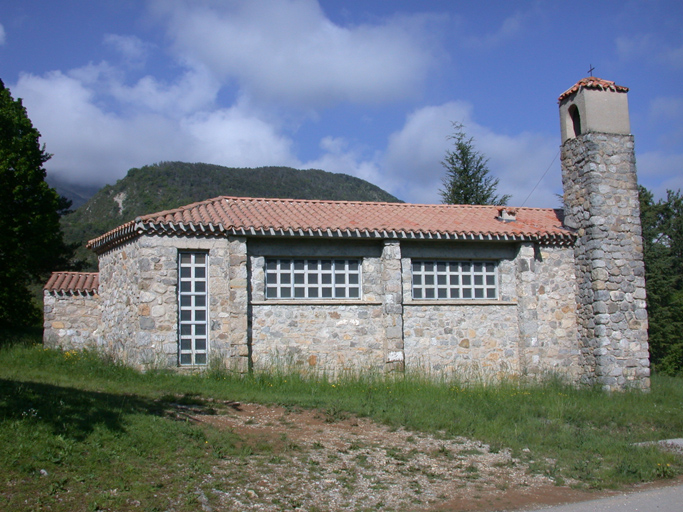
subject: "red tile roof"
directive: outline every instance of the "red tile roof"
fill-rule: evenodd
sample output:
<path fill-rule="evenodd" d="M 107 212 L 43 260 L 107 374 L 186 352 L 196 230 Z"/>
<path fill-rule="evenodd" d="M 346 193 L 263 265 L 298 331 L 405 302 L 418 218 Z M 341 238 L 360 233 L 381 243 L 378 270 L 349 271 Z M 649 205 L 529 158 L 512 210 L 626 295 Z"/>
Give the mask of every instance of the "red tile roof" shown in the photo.
<path fill-rule="evenodd" d="M 51 292 L 72 293 L 79 293 L 83 294 L 90 293 L 97 293 L 99 285 L 99 273 L 73 272 L 53 272 L 47 283 L 43 289 Z"/>
<path fill-rule="evenodd" d="M 577 92 L 582 88 L 588 89 L 605 90 L 616 92 L 628 92 L 629 88 L 622 86 L 616 85 L 615 82 L 595 77 L 588 77 L 579 81 L 573 86 L 559 96 L 558 101 L 559 102 Z"/>
<path fill-rule="evenodd" d="M 446 205 L 429 205 L 397 203 L 249 198 L 222 196 L 175 209 L 142 216 L 88 242 L 87 246 L 100 253 L 142 234 L 198 236 L 240 235 L 265 236 L 328 237 L 474 240 L 536 240 L 548 243 L 572 243 L 575 234 L 563 226 L 562 210 L 531 208 L 504 208 L 509 212 L 516 212 L 516 220 L 509 222 L 499 220 L 501 207 L 493 206 Z"/>

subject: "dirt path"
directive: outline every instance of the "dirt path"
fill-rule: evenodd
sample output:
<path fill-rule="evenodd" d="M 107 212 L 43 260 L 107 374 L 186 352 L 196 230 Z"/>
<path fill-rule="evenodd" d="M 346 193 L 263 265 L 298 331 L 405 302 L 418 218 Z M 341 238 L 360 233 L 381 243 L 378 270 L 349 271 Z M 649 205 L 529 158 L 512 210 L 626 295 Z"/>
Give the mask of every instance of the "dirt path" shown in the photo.
<path fill-rule="evenodd" d="M 221 429 L 230 429 L 246 440 L 255 453 L 246 457 L 223 460 L 206 482 L 212 496 L 203 500 L 205 510 L 294 510 L 309 511 L 360 510 L 414 510 L 483 511 L 533 509 L 539 506 L 597 498 L 599 494 L 558 486 L 547 476 L 528 474 L 528 462 L 515 458 L 506 450 L 497 451 L 482 443 L 463 438 L 449 439 L 392 429 L 363 418 L 350 417 L 344 414 L 247 404 L 235 405 L 229 412 L 216 415 L 193 414 L 194 419 Z"/>

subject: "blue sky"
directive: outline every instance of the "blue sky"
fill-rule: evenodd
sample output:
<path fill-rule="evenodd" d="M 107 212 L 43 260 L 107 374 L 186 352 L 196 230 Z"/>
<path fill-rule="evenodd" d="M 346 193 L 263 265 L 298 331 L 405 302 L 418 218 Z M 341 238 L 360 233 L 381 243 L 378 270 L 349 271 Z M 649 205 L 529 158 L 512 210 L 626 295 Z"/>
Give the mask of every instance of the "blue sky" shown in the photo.
<path fill-rule="evenodd" d="M 16 97 L 21 97 L 52 158 L 46 165 L 49 174 L 84 184 L 112 183 L 126 175 L 127 169 L 170 159 L 237 167 L 280 165 L 348 173 L 368 180 L 409 202 L 438 202 L 444 170 L 440 163 L 448 147 L 452 121 L 463 123 L 478 150 L 490 158 L 489 168 L 500 180 L 499 193 L 512 194 L 512 205 L 556 207 L 561 187 L 558 152 L 560 143 L 557 97 L 595 67 L 594 75 L 627 86 L 640 182 L 662 197 L 666 189 L 683 189 L 683 5 L 680 1 L 524 1 L 234 0 L 4 0 L 0 5 L 0 77 Z"/>

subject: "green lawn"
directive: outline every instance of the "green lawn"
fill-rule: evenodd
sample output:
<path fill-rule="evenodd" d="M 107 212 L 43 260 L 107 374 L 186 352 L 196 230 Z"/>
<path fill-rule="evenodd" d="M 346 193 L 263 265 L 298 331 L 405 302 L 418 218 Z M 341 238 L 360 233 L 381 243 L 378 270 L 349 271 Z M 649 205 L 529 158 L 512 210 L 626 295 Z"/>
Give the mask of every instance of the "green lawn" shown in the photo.
<path fill-rule="evenodd" d="M 676 476 L 683 472 L 683 461 L 654 447 L 635 447 L 637 442 L 683 437 L 683 378 L 654 377 L 650 393 L 635 391 L 608 395 L 597 389 L 575 388 L 552 379 L 541 383 L 504 382 L 496 385 L 464 384 L 455 379 L 436 382 L 414 375 L 390 378 L 374 375 L 348 376 L 335 382 L 278 372 L 242 377 L 216 371 L 197 376 L 160 372 L 141 373 L 100 359 L 95 354 L 46 350 L 25 340 L 0 347 L 0 472 L 3 476 L 0 504 L 1 510 L 197 510 L 199 506 L 197 490 L 206 487 L 205 477 L 219 460 L 226 457 L 249 457 L 255 448 L 233 434 L 187 421 L 177 414 L 176 403 L 194 404 L 206 411 L 220 413 L 221 401 L 257 402 L 323 409 L 332 418 L 354 413 L 394 426 L 446 436 L 467 436 L 490 444 L 494 449 L 508 447 L 523 460 L 534 460 L 532 470 L 552 475 L 558 483 L 572 477 L 588 488 L 601 488 Z"/>

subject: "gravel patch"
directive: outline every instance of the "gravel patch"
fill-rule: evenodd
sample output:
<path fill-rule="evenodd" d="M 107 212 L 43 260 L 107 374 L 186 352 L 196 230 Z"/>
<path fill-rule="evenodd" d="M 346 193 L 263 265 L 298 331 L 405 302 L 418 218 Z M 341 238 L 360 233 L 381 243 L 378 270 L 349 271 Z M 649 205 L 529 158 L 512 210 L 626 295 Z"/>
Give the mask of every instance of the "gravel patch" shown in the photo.
<path fill-rule="evenodd" d="M 448 438 L 392 429 L 363 418 L 348 417 L 344 414 L 244 404 L 224 415 L 194 415 L 195 419 L 218 428 L 234 431 L 249 442 L 244 448 L 248 456 L 224 459 L 215 467 L 205 483 L 205 492 L 212 495 L 210 502 L 220 510 L 266 511 L 287 510 L 316 511 L 358 510 L 497 510 L 504 503 L 514 507 L 514 495 L 530 501 L 530 496 L 541 496 L 557 488 L 549 477 L 528 473 L 528 463 L 512 456 L 509 450 L 492 450 L 487 444 L 464 438 Z"/>

